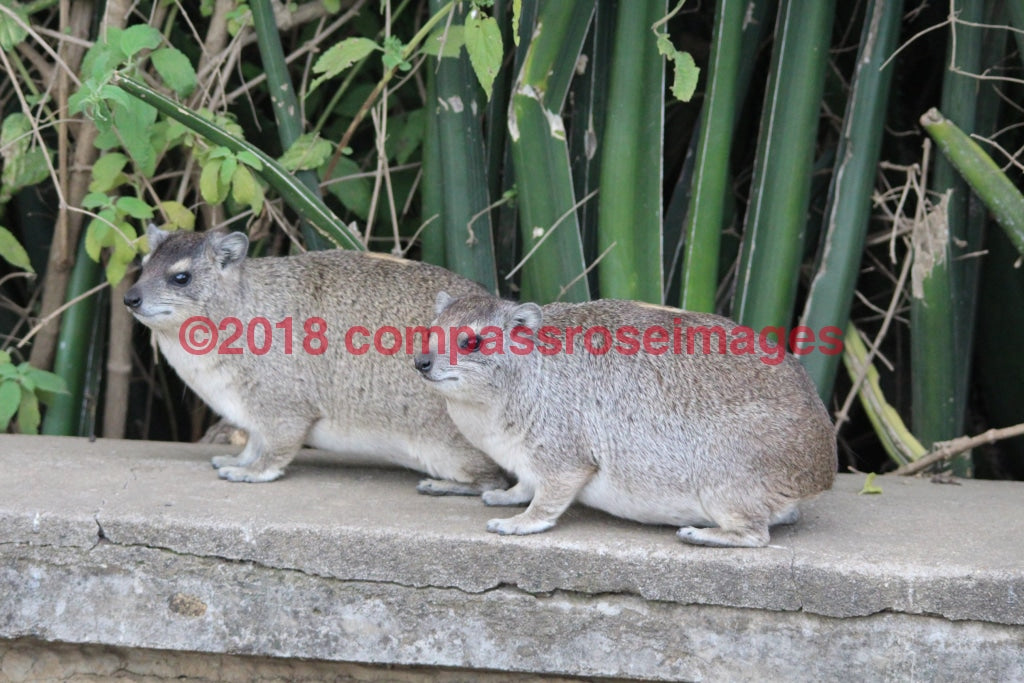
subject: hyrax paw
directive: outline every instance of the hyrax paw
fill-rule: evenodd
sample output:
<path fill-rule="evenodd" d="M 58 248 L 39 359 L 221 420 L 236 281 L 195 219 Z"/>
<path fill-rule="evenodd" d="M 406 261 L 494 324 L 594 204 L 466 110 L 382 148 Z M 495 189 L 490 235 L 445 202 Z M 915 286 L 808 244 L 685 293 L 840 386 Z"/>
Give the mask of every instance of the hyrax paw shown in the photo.
<path fill-rule="evenodd" d="M 239 456 L 229 455 L 221 455 L 219 456 L 215 456 L 211 459 L 211 463 L 214 468 L 217 469 L 224 467 L 238 466 L 240 462 Z"/>
<path fill-rule="evenodd" d="M 275 468 L 259 471 L 252 470 L 244 467 L 228 466 L 223 466 L 218 469 L 218 476 L 223 479 L 234 482 L 242 482 L 259 483 L 272 481 L 279 478 L 283 475 L 283 471 Z"/>
<path fill-rule="evenodd" d="M 524 535 L 538 533 L 545 531 L 553 527 L 555 523 L 542 520 L 523 519 L 522 514 L 517 516 L 505 519 L 493 519 L 488 521 L 487 526 L 487 531 L 504 535 Z"/>
<path fill-rule="evenodd" d="M 716 547 L 764 547 L 769 541 L 767 529 L 761 534 L 753 532 L 749 532 L 726 530 L 719 528 L 708 528 L 682 527 L 677 532 L 677 537 L 684 542 L 697 545 Z"/>
<path fill-rule="evenodd" d="M 531 497 L 524 497 L 518 494 L 513 489 L 505 490 L 496 489 L 483 492 L 481 497 L 483 502 L 489 506 L 512 506 L 530 503 Z"/>
<path fill-rule="evenodd" d="M 435 496 L 458 495 L 471 496 L 480 494 L 479 488 L 471 484 L 462 483 L 450 480 L 428 479 L 422 479 L 417 486 L 417 492 L 421 494 Z"/>

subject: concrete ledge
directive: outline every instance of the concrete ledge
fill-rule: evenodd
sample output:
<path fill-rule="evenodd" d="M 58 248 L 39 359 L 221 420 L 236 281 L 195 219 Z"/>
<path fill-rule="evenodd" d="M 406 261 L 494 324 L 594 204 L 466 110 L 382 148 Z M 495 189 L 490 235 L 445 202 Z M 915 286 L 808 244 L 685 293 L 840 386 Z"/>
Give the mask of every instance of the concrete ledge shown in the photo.
<path fill-rule="evenodd" d="M 413 492 L 417 476 L 407 471 L 338 466 L 330 455 L 302 454 L 282 481 L 261 485 L 231 484 L 217 479 L 207 461 L 225 447 L 2 435 L 0 450 L 0 638 L 349 662 L 672 680 L 768 678 L 806 680 L 832 677 L 1024 680 L 1024 483 L 964 481 L 961 487 L 882 477 L 882 496 L 858 496 L 863 476 L 841 475 L 835 488 L 806 507 L 798 526 L 773 530 L 772 547 L 754 550 L 685 547 L 668 528 L 645 527 L 581 508 L 571 510 L 553 531 L 532 537 L 504 538 L 484 532 L 485 520 L 503 514 L 471 498 L 427 498 Z"/>

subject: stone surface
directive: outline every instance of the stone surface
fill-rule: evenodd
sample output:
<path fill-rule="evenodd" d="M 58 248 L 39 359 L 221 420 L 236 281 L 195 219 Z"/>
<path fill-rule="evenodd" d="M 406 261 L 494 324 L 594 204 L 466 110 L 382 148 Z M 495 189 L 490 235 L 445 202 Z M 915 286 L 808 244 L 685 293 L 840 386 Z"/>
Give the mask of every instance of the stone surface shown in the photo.
<path fill-rule="evenodd" d="M 551 532 L 518 539 L 487 534 L 483 526 L 497 512 L 474 498 L 430 498 L 415 494 L 416 473 L 340 465 L 333 456 L 304 451 L 281 480 L 267 484 L 234 484 L 218 480 L 208 461 L 226 447 L 0 435 L 0 636 L 114 646 L 389 664 L 676 680 L 782 678 L 801 680 L 847 676 L 952 680 L 966 674 L 1005 681 L 1024 677 L 1024 483 L 965 481 L 958 486 L 880 476 L 881 495 L 858 495 L 864 477 L 841 474 L 835 488 L 805 506 L 800 524 L 773 529 L 771 548 L 713 549 L 682 545 L 669 528 L 642 526 L 579 507 L 571 509 Z"/>

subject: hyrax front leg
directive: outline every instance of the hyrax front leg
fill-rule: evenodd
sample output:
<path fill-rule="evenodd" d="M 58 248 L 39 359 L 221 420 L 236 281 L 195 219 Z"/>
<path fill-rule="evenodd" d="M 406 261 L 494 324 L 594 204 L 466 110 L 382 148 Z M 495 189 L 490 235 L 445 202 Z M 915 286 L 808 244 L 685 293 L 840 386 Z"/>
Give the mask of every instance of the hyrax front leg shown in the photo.
<path fill-rule="evenodd" d="M 509 534 L 522 535 L 543 532 L 553 527 L 557 519 L 568 507 L 593 475 L 593 470 L 589 468 L 555 473 L 543 479 L 537 483 L 531 503 L 523 513 L 506 519 L 492 519 L 487 524 L 488 531 L 504 535 Z M 519 484 L 508 493 L 520 488 Z"/>
<path fill-rule="evenodd" d="M 278 424 L 272 426 L 268 433 L 272 435 L 269 439 L 262 432 L 250 431 L 249 440 L 245 448 L 239 456 L 219 456 L 213 459 L 213 466 L 218 469 L 218 476 L 229 481 L 258 483 L 272 481 L 281 477 L 285 468 L 291 461 L 301 446 L 305 435 L 305 428 L 299 429 Z"/>

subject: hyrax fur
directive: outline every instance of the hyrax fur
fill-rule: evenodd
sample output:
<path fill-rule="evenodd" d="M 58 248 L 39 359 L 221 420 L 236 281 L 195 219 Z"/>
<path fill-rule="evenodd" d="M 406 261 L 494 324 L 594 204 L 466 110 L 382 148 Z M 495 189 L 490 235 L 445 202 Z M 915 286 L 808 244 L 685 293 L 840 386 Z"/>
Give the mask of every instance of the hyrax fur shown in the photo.
<path fill-rule="evenodd" d="M 354 337 L 360 348 L 386 325 L 401 332 L 429 315 L 437 289 L 451 287 L 464 294 L 484 292 L 481 287 L 441 268 L 396 258 L 339 250 L 312 252 L 286 257 L 246 258 L 248 241 L 244 233 L 171 233 L 149 228 L 150 255 L 144 260 L 141 276 L 123 299 L 137 319 L 151 329 L 161 351 L 183 380 L 219 415 L 249 432 L 249 441 L 239 456 L 217 456 L 212 461 L 220 477 L 232 481 L 265 482 L 279 478 L 303 444 L 410 467 L 436 478 L 421 481 L 419 491 L 434 494 L 474 494 L 507 484 L 498 466 L 465 440 L 446 413 L 443 400 L 410 372 L 405 346 L 392 356 L 369 349 L 359 356 L 346 349 L 346 331 L 361 325 L 370 335 Z M 221 346 L 232 329 L 221 328 L 219 347 L 197 356 L 185 350 L 179 331 L 192 316 L 203 316 L 217 325 L 230 316 L 239 320 L 244 331 L 234 345 L 242 353 L 224 353 Z M 305 322 L 313 317 L 325 320 L 327 347 L 321 354 L 304 349 Z M 262 348 L 268 326 L 274 337 L 268 352 L 258 356 L 246 348 L 246 326 L 257 317 L 270 323 L 253 333 Z M 291 318 L 291 354 L 285 352 L 287 329 L 277 324 Z M 308 347 L 316 352 L 320 340 L 312 340 Z"/>
<path fill-rule="evenodd" d="M 445 397 L 450 415 L 468 439 L 519 479 L 514 488 L 484 493 L 483 500 L 488 505 L 530 504 L 521 515 L 488 521 L 487 530 L 503 534 L 526 534 L 547 531 L 574 500 L 622 517 L 646 523 L 679 525 L 678 537 L 688 543 L 715 546 L 765 546 L 769 541 L 769 525 L 793 523 L 798 519 L 797 503 L 830 488 L 837 466 L 836 444 L 831 421 L 806 372 L 792 355 L 766 362 L 757 354 L 720 353 L 717 345 L 707 354 L 699 341 L 693 353 L 675 353 L 670 343 L 631 354 L 607 345 L 603 336 L 593 334 L 589 351 L 577 335 L 573 349 L 566 348 L 570 331 L 602 327 L 614 335 L 621 328 L 638 338 L 646 330 L 721 326 L 729 335 L 737 326 L 725 318 L 624 301 L 604 300 L 578 304 L 518 305 L 486 295 L 452 299 L 444 291 L 437 296 L 435 324 L 455 340 L 456 348 L 416 354 L 416 367 L 433 388 Z M 553 354 L 552 334 L 564 347 Z"/>

